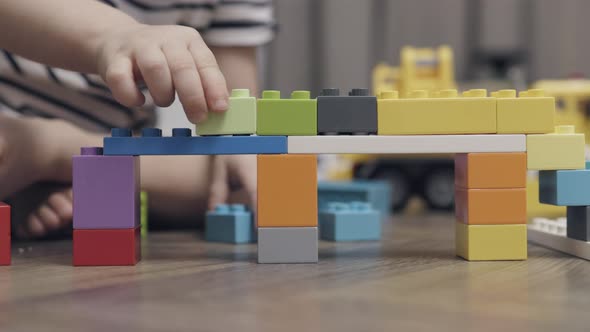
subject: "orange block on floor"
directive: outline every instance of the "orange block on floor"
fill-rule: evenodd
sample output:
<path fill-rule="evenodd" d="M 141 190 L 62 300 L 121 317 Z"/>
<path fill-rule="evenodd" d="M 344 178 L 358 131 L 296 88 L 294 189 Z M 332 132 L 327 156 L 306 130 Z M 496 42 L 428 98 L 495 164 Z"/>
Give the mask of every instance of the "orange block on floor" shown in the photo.
<path fill-rule="evenodd" d="M 317 157 L 313 155 L 257 155 L 258 166 L 257 177 L 258 185 L 257 208 L 257 218 L 258 227 L 316 227 L 318 215 L 317 200 Z"/>
<path fill-rule="evenodd" d="M 518 152 L 516 153 L 471 153 L 457 154 L 455 157 L 455 186 L 463 188 L 491 189 L 496 188 L 524 188 L 526 184 L 527 160 L 526 152 Z"/>
<path fill-rule="evenodd" d="M 500 189 L 471 189 L 457 188 L 455 192 L 455 212 L 458 221 L 466 224 L 475 225 L 522 224 L 526 224 L 526 188 Z"/>

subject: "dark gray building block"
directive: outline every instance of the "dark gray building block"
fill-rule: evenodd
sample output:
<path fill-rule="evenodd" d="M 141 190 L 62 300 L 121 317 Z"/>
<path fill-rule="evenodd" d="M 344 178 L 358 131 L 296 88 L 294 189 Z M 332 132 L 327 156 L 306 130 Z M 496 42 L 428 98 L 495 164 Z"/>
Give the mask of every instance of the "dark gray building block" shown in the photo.
<path fill-rule="evenodd" d="M 567 206 L 567 237 L 570 238 L 588 242 L 590 241 L 590 206 Z"/>
<path fill-rule="evenodd" d="M 319 134 L 377 134 L 377 97 L 369 95 L 369 89 L 352 89 L 347 96 L 340 96 L 340 89 L 323 89 L 321 93 L 317 98 L 317 128 Z"/>
<path fill-rule="evenodd" d="M 258 230 L 258 263 L 318 263 L 318 227 L 260 227 Z"/>

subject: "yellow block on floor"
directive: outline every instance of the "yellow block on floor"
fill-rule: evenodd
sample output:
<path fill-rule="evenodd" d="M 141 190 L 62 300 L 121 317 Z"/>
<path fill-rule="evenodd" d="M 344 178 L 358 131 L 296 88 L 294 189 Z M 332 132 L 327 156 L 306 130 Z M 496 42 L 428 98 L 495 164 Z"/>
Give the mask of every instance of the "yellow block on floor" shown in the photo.
<path fill-rule="evenodd" d="M 397 93 L 392 91 L 381 93 L 378 100 L 378 135 L 446 134 L 483 134 L 496 133 L 496 98 L 487 97 L 487 90 L 469 90 L 458 96 L 457 90 L 443 90 L 429 98 L 427 92 L 422 90 L 412 92 L 408 98 L 399 99 Z"/>
<path fill-rule="evenodd" d="M 456 230 L 455 234 L 456 250 L 456 255 L 470 261 L 478 261 L 523 260 L 527 259 L 527 230 L 525 224 L 511 225 L 469 225 L 459 222 L 455 224 Z"/>
<path fill-rule="evenodd" d="M 555 126 L 555 132 L 550 134 L 533 134 L 527 135 L 527 168 L 530 170 L 549 170 L 572 169 L 585 169 L 585 141 L 584 134 L 575 133 L 574 126 L 565 125 L 565 126 Z"/>
<path fill-rule="evenodd" d="M 543 90 L 537 89 L 520 92 L 518 99 L 515 90 L 503 90 L 492 93 L 492 97 L 497 97 L 497 134 L 503 134 L 534 133 L 551 133 L 554 128 L 555 104 L 554 97 L 545 97 Z"/>

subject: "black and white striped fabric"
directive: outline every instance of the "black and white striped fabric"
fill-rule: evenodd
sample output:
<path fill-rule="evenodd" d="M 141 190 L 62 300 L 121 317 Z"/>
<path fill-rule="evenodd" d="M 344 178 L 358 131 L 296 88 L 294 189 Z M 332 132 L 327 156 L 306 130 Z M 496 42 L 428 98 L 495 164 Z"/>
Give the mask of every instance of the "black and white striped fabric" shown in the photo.
<path fill-rule="evenodd" d="M 5 111 L 48 118 L 61 118 L 72 122 L 86 129 L 96 131 L 106 131 L 113 127 L 122 127 L 137 128 L 152 124 L 155 120 L 154 106 L 149 101 L 144 107 L 135 109 L 122 106 L 115 101 L 108 89 L 99 77 L 49 67 L 0 50 L 0 111 Z M 209 46 L 257 46 L 267 43 L 273 38 L 274 32 L 273 9 L 271 0 L 101 0 L 105 3 L 121 10 L 143 23 L 158 25 L 163 24 L 178 24 L 193 27 L 199 31 Z"/>

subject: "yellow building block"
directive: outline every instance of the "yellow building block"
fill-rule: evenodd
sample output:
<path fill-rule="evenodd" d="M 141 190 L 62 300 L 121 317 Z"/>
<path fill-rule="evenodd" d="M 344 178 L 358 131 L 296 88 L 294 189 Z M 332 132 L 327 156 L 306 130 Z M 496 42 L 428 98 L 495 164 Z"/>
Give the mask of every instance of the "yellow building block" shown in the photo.
<path fill-rule="evenodd" d="M 408 98 L 399 99 L 397 92 L 382 92 L 378 101 L 378 135 L 443 134 L 477 134 L 496 133 L 496 98 L 487 97 L 487 90 L 466 90 L 460 98 L 455 90 L 443 90 L 428 99 L 426 91 L 421 90 L 412 92 Z"/>
<path fill-rule="evenodd" d="M 584 134 L 575 133 L 574 126 L 555 126 L 555 133 L 547 134 L 533 134 L 527 135 L 527 168 L 530 170 L 548 170 L 571 169 L 585 169 L 585 141 Z"/>
<path fill-rule="evenodd" d="M 456 246 L 456 255 L 470 261 L 493 260 L 523 260 L 527 259 L 527 229 L 525 224 L 507 225 L 469 225 L 459 222 L 455 224 L 456 230 L 455 238 Z"/>
<path fill-rule="evenodd" d="M 502 134 L 535 133 L 550 133 L 554 130 L 555 105 L 555 101 L 553 97 L 545 97 L 543 90 L 535 89 L 536 90 L 521 91 L 517 99 L 515 90 L 503 90 L 492 93 L 492 97 L 497 97 L 497 133 Z"/>

